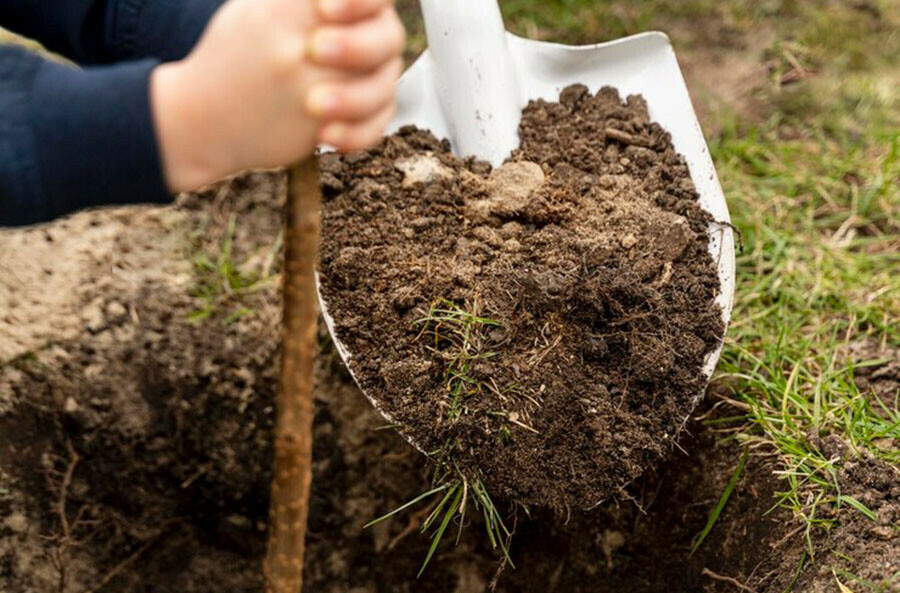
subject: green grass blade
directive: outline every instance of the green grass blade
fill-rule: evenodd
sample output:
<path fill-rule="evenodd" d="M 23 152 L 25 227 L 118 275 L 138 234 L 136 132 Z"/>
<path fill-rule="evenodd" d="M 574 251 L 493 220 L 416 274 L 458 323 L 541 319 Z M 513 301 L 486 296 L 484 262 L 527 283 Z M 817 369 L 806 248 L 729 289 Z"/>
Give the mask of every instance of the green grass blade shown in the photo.
<path fill-rule="evenodd" d="M 745 449 L 736 468 L 729 481 L 718 502 L 708 518 L 706 525 L 695 541 L 691 548 L 691 555 L 697 550 L 709 534 L 728 501 L 746 465 L 749 455 L 749 450 Z"/>
<path fill-rule="evenodd" d="M 839 576 L 846 579 L 851 580 L 864 586 L 868 589 L 877 593 L 888 593 L 889 589 L 885 586 L 881 586 L 869 580 L 860 577 L 855 574 L 843 569 L 834 567 L 836 568 L 832 568 L 832 573 L 837 577 Z"/>
<path fill-rule="evenodd" d="M 863 504 L 854 498 L 842 495 L 838 495 L 836 498 L 837 504 L 846 504 L 859 511 L 868 518 L 873 521 L 877 521 L 877 517 L 875 513 Z"/>
<path fill-rule="evenodd" d="M 363 528 L 368 528 L 377 524 L 400 512 L 433 495 L 446 489 L 449 485 L 446 484 L 428 491 L 420 495 L 392 511 L 366 524 Z"/>
<path fill-rule="evenodd" d="M 491 517 L 487 508 L 482 504 L 482 509 L 484 517 L 485 522 L 486 530 L 492 549 L 496 549 L 498 544 L 494 534 L 494 531 L 491 526 Z"/>
<path fill-rule="evenodd" d="M 784 591 L 784 593 L 790 593 L 793 589 L 798 581 L 801 575 L 807 559 L 808 552 L 804 550 L 799 563 L 790 583 Z"/>
<path fill-rule="evenodd" d="M 423 522 L 421 529 L 423 533 L 427 531 L 440 514 L 444 506 L 453 495 L 458 484 L 458 482 L 452 484 L 451 489 L 447 491 L 447 492 L 435 508 Z"/>
<path fill-rule="evenodd" d="M 456 495 L 453 501 L 446 512 L 440 526 L 433 536 L 431 545 L 428 553 L 417 575 L 417 579 L 421 577 L 434 554 L 453 516 L 456 512 L 460 503 L 462 495 L 462 489 L 458 483 L 455 487 Z"/>

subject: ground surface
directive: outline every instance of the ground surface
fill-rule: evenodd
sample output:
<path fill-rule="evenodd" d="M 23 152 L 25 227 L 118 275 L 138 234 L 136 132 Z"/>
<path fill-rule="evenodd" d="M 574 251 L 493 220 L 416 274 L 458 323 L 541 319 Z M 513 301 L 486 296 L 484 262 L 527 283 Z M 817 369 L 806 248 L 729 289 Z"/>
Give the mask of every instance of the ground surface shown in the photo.
<path fill-rule="evenodd" d="M 509 0 L 502 6 L 518 32 L 570 42 L 594 41 L 654 27 L 670 32 L 686 72 L 736 224 L 744 236 L 735 313 L 718 378 L 686 439 L 665 463 L 633 484 L 625 498 L 586 515 L 540 516 L 518 522 L 511 567 L 497 581 L 500 591 L 842 591 L 894 591 L 900 577 L 898 420 L 900 324 L 898 189 L 900 146 L 896 56 L 900 54 L 896 1 L 620 2 Z M 132 209 L 87 213 L 37 229 L 0 233 L 0 592 L 258 591 L 277 347 L 280 178 L 258 175 L 183 201 L 176 209 Z M 414 530 L 423 517 L 418 507 L 366 531 L 362 524 L 423 491 L 430 479 L 421 457 L 381 423 L 341 370 L 324 337 L 316 413 L 316 462 L 307 575 L 309 591 L 484 591 L 494 577 L 498 558 L 475 526 L 463 532 L 458 548 L 445 543 L 420 582 L 414 578 L 429 542 Z M 421 46 L 421 34 L 413 32 L 411 53 Z"/>

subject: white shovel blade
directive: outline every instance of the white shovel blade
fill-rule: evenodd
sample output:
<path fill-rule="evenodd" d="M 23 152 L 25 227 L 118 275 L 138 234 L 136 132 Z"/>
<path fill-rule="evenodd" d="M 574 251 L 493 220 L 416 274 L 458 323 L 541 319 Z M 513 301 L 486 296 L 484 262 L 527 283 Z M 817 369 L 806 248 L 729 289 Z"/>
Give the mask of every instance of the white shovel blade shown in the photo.
<path fill-rule="evenodd" d="M 647 102 L 650 118 L 670 132 L 674 148 L 685 157 L 700 198 L 700 204 L 718 223 L 711 225 L 709 250 L 717 265 L 721 288 L 717 301 L 721 307 L 726 328 L 730 319 L 734 294 L 735 265 L 734 242 L 727 205 L 672 46 L 664 33 L 648 32 L 597 45 L 575 47 L 529 40 L 508 33 L 508 46 L 515 65 L 523 104 L 532 99 L 558 100 L 560 91 L 571 84 L 583 83 L 594 93 L 604 86 L 616 87 L 623 98 L 630 94 L 641 94 Z M 388 132 L 394 132 L 406 124 L 429 130 L 438 138 L 449 138 L 451 127 L 444 116 L 439 95 L 440 86 L 434 62 L 427 49 L 401 78 L 397 88 L 398 110 Z M 348 364 L 352 355 L 334 334 L 334 323 L 320 294 L 323 315 L 342 359 Z M 705 360 L 704 373 L 710 377 L 721 355 L 721 345 Z M 366 394 L 372 403 L 389 421 L 393 422 L 377 400 Z M 475 119 L 453 122 L 457 129 L 462 125 L 478 125 Z"/>

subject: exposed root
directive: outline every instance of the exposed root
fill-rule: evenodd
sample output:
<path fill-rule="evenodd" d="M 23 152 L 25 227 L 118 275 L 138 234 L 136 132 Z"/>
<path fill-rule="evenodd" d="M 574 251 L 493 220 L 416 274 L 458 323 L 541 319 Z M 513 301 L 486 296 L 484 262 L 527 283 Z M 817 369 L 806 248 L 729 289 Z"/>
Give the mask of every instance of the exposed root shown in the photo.
<path fill-rule="evenodd" d="M 701 574 L 715 580 L 729 583 L 747 593 L 756 593 L 756 591 L 732 577 L 721 575 L 714 572 L 707 568 L 704 568 Z"/>
<path fill-rule="evenodd" d="M 796 528 L 787 533 L 785 536 L 776 542 L 769 545 L 773 550 L 778 548 L 789 540 L 795 535 L 807 528 L 807 524 L 804 522 Z"/>
<path fill-rule="evenodd" d="M 61 480 L 57 486 L 48 467 L 45 477 L 50 491 L 57 490 L 57 500 L 54 506 L 54 512 L 60 525 L 60 533 L 48 537 L 54 543 L 51 558 L 53 564 L 58 574 L 58 593 L 65 593 L 68 582 L 68 575 L 67 571 L 69 551 L 77 542 L 73 542 L 68 514 L 66 509 L 68 493 L 79 458 L 70 441 L 66 443 L 69 459 Z M 80 510 L 77 517 L 81 516 Z"/>
<path fill-rule="evenodd" d="M 607 138 L 628 145 L 632 145 L 646 147 L 648 143 L 643 139 L 626 132 L 612 128 L 606 128 L 605 133 Z"/>
<path fill-rule="evenodd" d="M 430 514 L 439 501 L 439 499 L 435 499 L 432 503 L 411 515 L 408 523 L 401 532 L 392 538 L 387 545 L 387 550 L 392 551 L 402 541 L 409 535 L 418 530 L 424 518 Z"/>
<path fill-rule="evenodd" d="M 165 527 L 155 536 L 145 543 L 132 554 L 120 562 L 104 575 L 96 585 L 84 592 L 87 593 L 97 593 L 105 587 L 118 575 L 133 564 L 166 533 Z M 171 526 L 174 521 L 168 523 L 166 527 Z"/>

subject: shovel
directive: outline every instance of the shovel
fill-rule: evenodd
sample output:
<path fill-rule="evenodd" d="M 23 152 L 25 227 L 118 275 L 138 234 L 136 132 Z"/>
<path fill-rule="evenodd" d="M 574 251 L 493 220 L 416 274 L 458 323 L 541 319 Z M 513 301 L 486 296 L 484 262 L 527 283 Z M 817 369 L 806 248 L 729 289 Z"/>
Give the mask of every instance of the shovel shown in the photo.
<path fill-rule="evenodd" d="M 674 148 L 685 157 L 702 206 L 716 221 L 708 249 L 717 264 L 720 290 L 717 298 L 726 328 L 730 317 L 734 292 L 734 244 L 727 205 L 670 41 L 664 33 L 648 32 L 600 44 L 576 47 L 525 39 L 506 32 L 496 0 L 421 0 L 429 47 L 405 73 L 397 85 L 398 110 L 389 131 L 411 124 L 431 131 L 437 138 L 449 138 L 454 154 L 463 157 L 473 155 L 496 166 L 501 164 L 519 144 L 518 127 L 523 107 L 532 99 L 558 100 L 560 90 L 574 83 L 583 83 L 593 92 L 606 85 L 616 87 L 622 95 L 641 94 L 647 101 L 650 118 L 670 132 Z M 320 291 L 319 295 L 322 313 L 339 353 L 349 370 L 352 354 L 336 336 L 335 325 Z M 721 354 L 721 345 L 706 357 L 703 371 L 709 379 Z M 376 397 L 367 393 L 368 399 L 391 424 L 395 423 Z M 415 440 L 405 435 L 415 447 L 424 450 Z M 698 392 L 694 403 L 695 407 L 704 394 Z"/>

